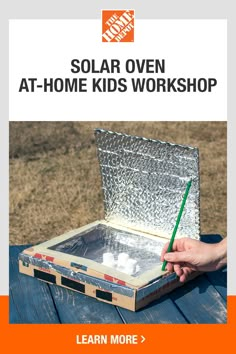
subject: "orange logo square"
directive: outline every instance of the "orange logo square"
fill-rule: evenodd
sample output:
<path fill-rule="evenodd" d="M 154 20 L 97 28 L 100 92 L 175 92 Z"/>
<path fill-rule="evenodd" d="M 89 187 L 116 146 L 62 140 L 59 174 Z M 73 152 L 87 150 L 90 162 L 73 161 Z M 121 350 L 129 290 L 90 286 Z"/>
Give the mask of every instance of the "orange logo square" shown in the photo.
<path fill-rule="evenodd" d="M 102 10 L 102 42 L 134 42 L 134 10 Z"/>

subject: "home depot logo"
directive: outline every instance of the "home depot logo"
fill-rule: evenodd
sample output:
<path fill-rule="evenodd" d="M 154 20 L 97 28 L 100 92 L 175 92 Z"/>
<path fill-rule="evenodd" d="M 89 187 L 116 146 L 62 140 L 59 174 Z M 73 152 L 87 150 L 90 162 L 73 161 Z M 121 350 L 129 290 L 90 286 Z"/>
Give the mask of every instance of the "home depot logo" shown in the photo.
<path fill-rule="evenodd" d="M 102 10 L 102 42 L 134 42 L 134 10 Z"/>

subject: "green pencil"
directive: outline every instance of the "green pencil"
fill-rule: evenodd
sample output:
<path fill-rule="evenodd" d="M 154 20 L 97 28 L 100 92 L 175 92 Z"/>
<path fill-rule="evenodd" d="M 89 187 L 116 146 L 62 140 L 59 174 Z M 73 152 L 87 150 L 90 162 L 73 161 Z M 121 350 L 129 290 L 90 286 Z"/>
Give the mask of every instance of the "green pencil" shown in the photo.
<path fill-rule="evenodd" d="M 184 208 L 189 192 L 192 182 L 192 180 L 188 181 L 185 192 L 180 208 L 176 221 L 175 226 L 173 230 L 170 242 L 168 247 L 167 252 L 171 252 L 172 250 L 173 245 L 174 241 L 177 231 L 182 215 Z M 165 270 L 167 264 L 167 261 L 165 259 L 162 265 L 162 271 L 166 271 Z"/>

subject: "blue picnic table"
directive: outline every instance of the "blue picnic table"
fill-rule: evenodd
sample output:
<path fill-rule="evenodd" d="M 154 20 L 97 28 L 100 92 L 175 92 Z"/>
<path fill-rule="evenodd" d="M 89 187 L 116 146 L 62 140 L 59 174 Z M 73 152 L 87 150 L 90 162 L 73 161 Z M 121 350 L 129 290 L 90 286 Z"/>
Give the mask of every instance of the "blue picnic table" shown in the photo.
<path fill-rule="evenodd" d="M 63 288 L 53 284 L 49 284 L 34 278 L 19 273 L 18 266 L 18 254 L 30 245 L 23 246 L 10 246 L 10 287 L 9 291 L 10 305 L 10 323 L 35 323 L 39 324 L 46 323 L 79 323 L 88 324 L 127 323 L 131 324 L 138 323 L 146 324 L 173 323 L 226 323 L 227 319 L 227 268 L 218 271 L 206 273 L 187 283 L 137 312 L 133 312 L 104 302 L 99 301 L 86 295 Z M 218 242 L 222 239 L 220 235 L 205 235 L 201 237 L 202 241 L 210 243 Z"/>

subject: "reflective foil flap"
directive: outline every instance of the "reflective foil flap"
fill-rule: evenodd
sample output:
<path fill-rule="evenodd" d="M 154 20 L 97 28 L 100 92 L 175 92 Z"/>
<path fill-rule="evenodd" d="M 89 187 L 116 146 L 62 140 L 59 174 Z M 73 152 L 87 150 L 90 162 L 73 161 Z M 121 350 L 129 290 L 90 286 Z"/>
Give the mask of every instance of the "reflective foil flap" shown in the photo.
<path fill-rule="evenodd" d="M 200 232 L 199 226 L 200 212 L 199 171 L 199 156 L 197 148 L 185 146 L 113 132 L 96 128 L 95 133 L 102 180 L 102 185 L 104 196 L 105 220 L 116 224 L 167 238 L 171 237 L 179 211 L 187 183 L 191 179 L 192 183 L 179 226 L 176 237 L 184 237 L 199 238 Z"/>

